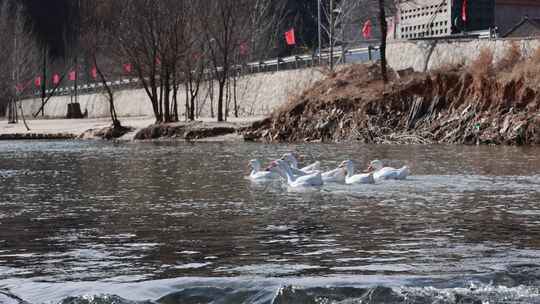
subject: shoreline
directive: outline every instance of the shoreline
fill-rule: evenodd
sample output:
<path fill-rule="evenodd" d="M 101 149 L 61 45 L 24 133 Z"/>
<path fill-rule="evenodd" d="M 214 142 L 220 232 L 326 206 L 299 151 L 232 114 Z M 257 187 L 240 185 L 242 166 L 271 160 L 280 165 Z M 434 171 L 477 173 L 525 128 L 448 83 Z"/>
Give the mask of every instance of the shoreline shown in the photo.
<path fill-rule="evenodd" d="M 131 128 L 129 132 L 112 140 L 121 141 L 136 141 L 161 140 L 184 141 L 245 141 L 241 131 L 262 118 L 257 116 L 251 117 L 230 118 L 227 122 L 216 122 L 214 118 L 203 117 L 193 122 L 179 122 L 156 125 L 153 117 L 145 116 L 138 117 L 121 117 L 120 120 L 123 126 Z M 38 119 L 26 120 L 31 130 L 27 131 L 22 120 L 17 124 L 8 124 L 7 120 L 0 120 L 0 141 L 11 140 L 71 140 L 75 139 L 90 140 L 108 140 L 95 135 L 111 127 L 110 118 L 93 118 L 91 119 Z M 146 130 L 159 130 L 151 134 L 140 137 Z"/>

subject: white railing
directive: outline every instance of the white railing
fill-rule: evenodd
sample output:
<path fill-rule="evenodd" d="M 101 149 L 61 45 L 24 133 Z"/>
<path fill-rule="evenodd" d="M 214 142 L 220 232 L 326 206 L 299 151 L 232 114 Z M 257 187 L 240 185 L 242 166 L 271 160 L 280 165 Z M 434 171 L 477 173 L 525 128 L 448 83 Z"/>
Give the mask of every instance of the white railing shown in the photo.
<path fill-rule="evenodd" d="M 243 65 L 238 65 L 233 68 L 246 74 L 253 74 L 274 71 L 297 69 L 318 65 L 324 62 L 328 62 L 330 57 L 330 52 L 323 52 L 319 54 L 310 54 L 296 55 L 285 57 L 266 60 L 258 62 L 250 62 Z M 338 48 L 334 51 L 334 59 L 337 59 L 336 64 L 367 61 L 378 57 L 376 51 L 379 47 L 367 47 L 363 48 L 356 48 L 343 51 Z M 117 88 L 135 86 L 139 84 L 139 78 L 123 78 L 123 79 L 107 82 L 107 85 L 113 88 Z M 83 94 L 95 92 L 103 88 L 103 84 L 100 82 L 82 84 L 77 86 L 77 91 Z M 54 93 L 58 95 L 67 95 L 76 90 L 74 86 L 63 86 L 56 89 Z M 54 89 L 47 89 L 46 94 L 52 94 Z M 36 91 L 33 95 L 39 96 L 42 92 Z"/>

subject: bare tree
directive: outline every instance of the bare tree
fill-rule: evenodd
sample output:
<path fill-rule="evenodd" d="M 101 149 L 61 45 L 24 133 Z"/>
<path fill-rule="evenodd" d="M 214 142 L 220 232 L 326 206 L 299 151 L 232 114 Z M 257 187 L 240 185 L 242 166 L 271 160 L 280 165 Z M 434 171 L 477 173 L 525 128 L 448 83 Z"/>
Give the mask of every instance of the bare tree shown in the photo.
<path fill-rule="evenodd" d="M 202 0 L 198 2 L 199 7 L 198 11 L 203 13 L 199 15 L 202 31 L 208 45 L 208 54 L 213 74 L 218 86 L 217 105 L 217 120 L 221 121 L 225 120 L 225 109 L 227 97 L 227 84 L 229 79 L 236 71 L 238 62 L 236 60 L 242 44 L 254 41 L 254 34 L 258 34 L 263 27 L 262 24 L 263 17 L 267 14 L 270 2 L 269 0 Z"/>
<path fill-rule="evenodd" d="M 390 14 L 395 14 L 397 11 L 400 3 L 406 2 L 415 4 L 416 0 L 378 0 L 378 8 L 379 12 L 378 16 L 381 33 L 380 56 L 381 72 L 384 83 L 388 82 L 387 63 L 386 54 L 386 50 L 388 31 L 387 16 Z"/>
<path fill-rule="evenodd" d="M 121 14 L 118 25 L 118 49 L 121 55 L 132 63 L 142 85 L 150 100 L 157 123 L 174 121 L 178 118 L 177 109 L 177 90 L 179 81 L 178 76 L 181 70 L 179 66 L 182 58 L 191 42 L 186 33 L 189 16 L 188 9 L 195 0 L 121 0 Z"/>
<path fill-rule="evenodd" d="M 4 112 L 6 108 L 10 114 L 13 112 L 12 107 L 13 88 L 12 71 L 12 51 L 13 44 L 8 42 L 12 40 L 11 34 L 12 30 L 12 21 L 10 10 L 12 2 L 7 0 L 1 3 L 0 12 L 0 38 L 4 43 L 0 43 L 0 88 L 3 93 L 1 97 L 0 106 L 0 112 Z M 12 121 L 10 116 L 10 121 Z"/>
<path fill-rule="evenodd" d="M 384 83 L 388 82 L 387 67 L 386 54 L 387 32 L 386 9 L 385 4 L 385 0 L 378 0 L 379 4 L 379 20 L 381 31 L 380 57 L 381 59 L 381 72 Z"/>
<path fill-rule="evenodd" d="M 24 116 L 23 105 L 19 100 L 22 95 L 28 93 L 33 88 L 34 73 L 38 70 L 40 53 L 38 45 L 32 34 L 29 30 L 24 19 L 24 13 L 22 4 L 12 0 L 3 1 L 0 14 L 2 18 L 0 22 L 0 34 L 3 42 L 1 55 L 0 72 L 8 105 L 9 122 L 14 123 L 18 122 L 18 112 L 19 110 L 26 128 L 29 129 Z"/>
<path fill-rule="evenodd" d="M 80 33 L 80 41 L 81 45 L 89 59 L 92 66 L 91 72 L 93 77 L 98 78 L 103 88 L 108 100 L 110 117 L 112 121 L 112 125 L 114 129 L 123 129 L 115 108 L 114 97 L 114 91 L 110 84 L 109 79 L 115 75 L 115 67 L 119 64 L 113 60 L 112 51 L 113 41 L 116 31 L 117 6 L 119 2 L 103 0 L 82 0 L 80 3 L 80 19 L 81 24 Z"/>

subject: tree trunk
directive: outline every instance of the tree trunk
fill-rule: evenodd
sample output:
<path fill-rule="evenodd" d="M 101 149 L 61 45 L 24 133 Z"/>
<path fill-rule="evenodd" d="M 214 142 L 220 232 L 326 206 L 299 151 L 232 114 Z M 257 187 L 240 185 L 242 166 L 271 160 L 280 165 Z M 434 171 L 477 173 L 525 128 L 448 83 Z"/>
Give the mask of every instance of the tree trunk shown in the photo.
<path fill-rule="evenodd" d="M 381 72 L 383 80 L 386 84 L 388 81 L 387 71 L 386 52 L 387 29 L 386 15 L 384 3 L 384 0 L 379 0 L 379 14 L 381 33 L 380 55 L 381 59 Z"/>
<path fill-rule="evenodd" d="M 225 89 L 226 82 L 226 78 L 224 79 L 220 79 L 219 82 L 219 90 L 217 104 L 217 121 L 220 122 L 224 121 L 223 104 Z"/>
<path fill-rule="evenodd" d="M 334 71 L 334 29 L 335 27 L 333 7 L 333 0 L 330 0 L 330 11 L 329 15 L 330 19 L 330 29 L 329 33 L 330 51 L 330 63 L 329 61 L 331 71 Z M 379 1 L 383 1 L 385 0 L 381 0 Z"/>
<path fill-rule="evenodd" d="M 189 82 L 185 81 L 184 83 L 185 97 L 185 117 L 186 121 L 190 120 L 190 114 L 189 116 L 190 111 L 189 94 Z"/>
<path fill-rule="evenodd" d="M 193 93 L 193 89 L 191 84 L 190 93 L 190 120 L 194 121 L 195 119 L 195 104 L 196 94 Z"/>
<path fill-rule="evenodd" d="M 165 69 L 164 78 L 164 83 L 162 83 L 163 90 L 164 92 L 163 96 L 164 106 L 164 112 L 165 120 L 166 122 L 170 122 L 172 121 L 171 117 L 170 108 L 170 87 L 171 89 L 170 82 L 170 74 L 168 73 L 168 69 Z"/>
<path fill-rule="evenodd" d="M 118 129 L 122 128 L 120 121 L 118 119 L 114 103 L 114 94 L 112 90 L 108 84 L 104 75 L 97 63 L 97 59 L 94 55 L 93 62 L 95 68 L 96 66 L 96 71 L 98 74 L 100 78 L 102 83 L 106 90 L 109 103 L 109 109 L 110 115 L 114 129 Z"/>
<path fill-rule="evenodd" d="M 215 94 L 214 87 L 214 80 L 211 78 L 209 78 L 209 93 L 211 118 L 213 118 L 215 117 L 214 108 L 214 92 Z"/>
<path fill-rule="evenodd" d="M 22 105 L 22 101 L 19 101 L 19 106 L 23 123 L 27 131 L 30 131 L 30 129 L 27 123 L 25 118 L 23 109 Z"/>
<path fill-rule="evenodd" d="M 233 79 L 233 92 L 234 106 L 234 110 L 235 118 L 237 118 L 239 117 L 238 110 L 237 93 L 237 76 L 239 77 L 238 75 L 234 75 L 236 76 Z"/>
<path fill-rule="evenodd" d="M 147 90 L 149 93 L 152 104 L 153 109 L 156 121 L 156 123 L 160 123 L 162 122 L 162 118 L 160 114 L 159 103 L 158 95 L 157 90 L 157 84 L 155 80 L 155 75 L 152 75 L 150 79 L 150 90 Z M 143 79 L 144 75 L 140 73 L 139 72 L 139 77 L 142 77 L 139 79 Z"/>
<path fill-rule="evenodd" d="M 230 78 L 228 78 L 226 84 L 226 88 L 225 107 L 225 121 L 227 121 L 229 117 L 230 109 L 231 94 L 230 93 Z"/>

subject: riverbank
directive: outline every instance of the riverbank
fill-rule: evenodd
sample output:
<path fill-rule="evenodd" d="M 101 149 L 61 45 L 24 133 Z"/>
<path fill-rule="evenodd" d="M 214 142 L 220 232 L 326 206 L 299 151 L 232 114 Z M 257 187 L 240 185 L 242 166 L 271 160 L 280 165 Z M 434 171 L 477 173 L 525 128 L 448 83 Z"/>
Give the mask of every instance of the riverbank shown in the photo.
<path fill-rule="evenodd" d="M 122 125 L 131 129 L 127 133 L 116 139 L 121 141 L 142 140 L 177 140 L 200 141 L 231 141 L 244 140 L 240 131 L 249 126 L 255 121 L 260 120 L 262 117 L 230 118 L 229 122 L 218 123 L 212 118 L 203 118 L 195 122 L 182 122 L 158 125 L 154 125 L 154 118 L 146 116 L 140 117 L 124 117 L 120 118 Z M 8 124 L 6 120 L 0 121 L 0 140 L 63 139 L 102 139 L 111 125 L 110 119 L 105 118 L 77 119 L 46 119 L 26 120 L 31 130 L 27 131 L 22 121 L 17 124 Z"/>
<path fill-rule="evenodd" d="M 447 143 L 454 144 L 500 144 L 517 145 L 540 144 L 540 92 L 537 85 L 540 68 L 540 50 L 525 60 L 516 48 L 510 48 L 505 57 L 498 62 L 494 62 L 492 54 L 486 49 L 469 66 L 453 65 L 426 73 L 415 72 L 411 69 L 397 72 L 390 71 L 390 82 L 384 85 L 378 65 L 355 65 L 342 70 L 317 83 L 277 110 L 269 117 L 253 125 L 246 135 L 247 139 L 268 142 L 333 142 L 354 141 L 367 143 L 418 144 Z"/>

